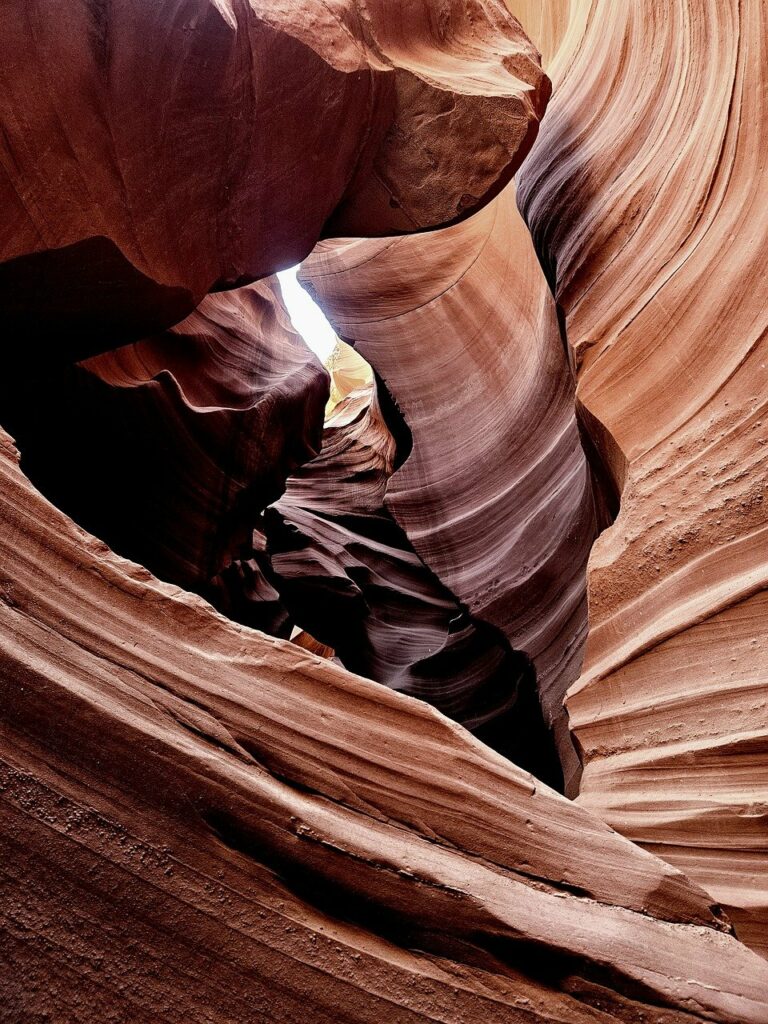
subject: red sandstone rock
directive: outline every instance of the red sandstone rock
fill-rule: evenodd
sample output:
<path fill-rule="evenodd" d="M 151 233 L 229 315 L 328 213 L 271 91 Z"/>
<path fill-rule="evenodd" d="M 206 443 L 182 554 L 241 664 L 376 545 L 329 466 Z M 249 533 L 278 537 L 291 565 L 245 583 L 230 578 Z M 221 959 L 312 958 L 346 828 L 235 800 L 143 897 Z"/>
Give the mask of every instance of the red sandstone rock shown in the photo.
<path fill-rule="evenodd" d="M 511 649 L 500 631 L 475 621 L 422 562 L 384 505 L 385 490 L 394 468 L 397 449 L 371 386 L 364 393 L 353 393 L 337 407 L 324 432 L 322 453 L 289 478 L 284 496 L 264 514 L 272 580 L 295 620 L 333 649 L 347 668 L 412 696 L 419 697 L 474 731 L 506 713 L 507 751 L 516 763 L 536 767 L 538 778 L 559 780 L 557 761 L 542 725 L 540 712 L 532 717 L 529 703 L 536 707 L 531 669 L 526 658 Z M 521 683 L 526 697 L 517 708 L 516 701 Z"/>
<path fill-rule="evenodd" d="M 225 600 L 221 589 L 211 591 L 211 581 L 250 545 L 252 526 L 265 507 L 281 495 L 286 477 L 319 450 L 329 375 L 291 327 L 274 281 L 266 281 L 235 291 L 207 297 L 195 313 L 168 332 L 94 358 L 77 367 L 55 365 L 8 373 L 1 387 L 0 407 L 7 427 L 13 429 L 34 479 L 53 501 L 122 554 L 137 560 L 166 580 Z M 269 611 L 266 619 L 247 619 L 252 626 L 272 621 Z"/>
<path fill-rule="evenodd" d="M 39 496 L 19 468 L 9 436 L 0 433 L 0 814 L 1 1013 L 10 1020 L 220 1022 L 620 1022 L 764 1024 L 768 1019 L 768 966 L 730 934 L 712 896 L 726 904 L 742 937 L 759 948 L 765 937 L 764 537 L 761 440 L 765 346 L 765 6 L 762 0 L 506 0 L 538 33 L 559 88 L 543 140 L 522 177 L 522 201 L 562 310 L 579 382 L 581 419 L 623 495 L 620 517 L 592 555 L 588 659 L 568 704 L 586 767 L 580 800 L 572 805 L 424 705 L 220 617 L 201 600 L 118 558 Z M 258 278 L 302 256 L 322 233 L 388 234 L 450 222 L 485 202 L 502 186 L 530 143 L 547 89 L 529 47 L 500 3 L 182 0 L 173 6 L 50 0 L 4 10 L 0 88 L 0 300 L 15 365 L 99 351 L 167 326 L 187 314 L 211 286 Z M 414 454 L 391 482 L 390 502 L 460 598 L 495 618 L 538 660 L 544 703 L 557 720 L 560 690 L 575 673 L 584 612 L 579 580 L 593 522 L 551 304 L 507 192 L 484 214 L 430 237 L 353 244 L 312 258 L 329 300 L 347 272 L 369 288 L 345 294 L 337 311 L 376 352 L 414 432 Z M 213 383 L 215 416 L 230 423 L 220 395 L 234 380 L 190 375 L 181 395 Z M 129 401 L 159 390 L 137 371 L 136 348 L 124 381 Z M 518 581 L 504 526 L 531 557 L 529 578 Z M 185 398 L 169 444 L 202 418 Z M 580 481 L 563 502 L 546 504 L 553 477 Z M 466 452 L 440 419 L 452 402 Z M 670 863 L 615 834 L 590 808 Z M 388 344 L 406 360 L 419 391 L 389 355 Z M 120 356 L 100 362 L 111 388 Z M 41 427 L 53 434 L 58 424 L 41 402 Z M 496 574 L 515 602 L 494 600 Z M 450 543 L 457 514 L 472 525 Z M 370 266 L 346 266 L 352 254 L 371 256 Z M 538 510 L 528 531 L 520 510 Z"/>
<path fill-rule="evenodd" d="M 571 724 L 586 763 L 579 801 L 630 837 L 690 873 L 729 911 L 743 940 L 768 951 L 768 601 L 768 514 L 765 502 L 768 340 L 768 205 L 766 55 L 768 9 L 762 0 L 646 0 L 636 4 L 573 0 L 571 24 L 554 71 L 556 93 L 543 136 L 521 175 L 520 200 L 545 264 L 551 271 L 579 378 L 577 397 L 582 417 L 622 496 L 618 522 L 599 539 L 591 558 L 589 577 L 589 635 L 583 674 L 568 700 Z"/>
<path fill-rule="evenodd" d="M 172 5 L 121 0 L 107 5 L 80 0 L 34 0 L 4 8 L 0 50 L 0 210 L 0 303 L 7 324 L 34 350 L 80 357 L 146 336 L 184 319 L 211 289 L 261 278 L 304 257 L 323 233 L 384 234 L 450 222 L 473 211 L 507 182 L 532 142 L 549 93 L 538 56 L 500 0 L 412 2 L 333 0 L 180 0 Z"/>
<path fill-rule="evenodd" d="M 358 1021 L 398 1020 L 567 1022 L 712 1020 L 734 1024 L 761 1024 L 768 1016 L 768 965 L 723 931 L 706 895 L 675 870 L 621 838 L 596 818 L 552 792 L 422 704 L 222 618 L 197 597 L 161 583 L 85 534 L 39 496 L 20 472 L 6 435 L 0 461 L 6 528 L 1 534 L 0 669 L 3 716 L 0 800 L 2 815 L 3 1012 L 11 1019 L 150 1021 Z"/>
<path fill-rule="evenodd" d="M 423 560 L 476 618 L 500 628 L 514 648 L 533 660 L 546 718 L 555 728 L 572 788 L 578 766 L 569 741 L 561 699 L 579 672 L 586 627 L 585 569 L 596 526 L 591 481 L 576 425 L 571 379 L 559 334 L 555 309 L 527 232 L 515 208 L 514 191 L 510 190 L 474 219 L 440 232 L 380 241 L 356 241 L 322 244 L 301 270 L 335 327 L 380 373 L 412 432 L 413 452 L 388 483 L 385 502 Z"/>

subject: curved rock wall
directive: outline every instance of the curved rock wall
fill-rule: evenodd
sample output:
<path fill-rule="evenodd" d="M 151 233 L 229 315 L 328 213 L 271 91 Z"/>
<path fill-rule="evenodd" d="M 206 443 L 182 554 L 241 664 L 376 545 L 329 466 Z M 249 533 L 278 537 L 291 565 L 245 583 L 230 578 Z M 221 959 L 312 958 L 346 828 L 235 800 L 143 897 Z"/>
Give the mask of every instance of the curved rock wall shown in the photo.
<path fill-rule="evenodd" d="M 5 7 L 0 45 L 0 210 L 0 298 L 7 326 L 38 352 L 78 359 L 167 328 L 187 316 L 210 290 L 262 278 L 303 258 L 323 233 L 376 235 L 445 223 L 472 212 L 506 183 L 530 147 L 550 91 L 534 50 L 500 0 L 480 0 L 470 8 L 458 0 L 401 3 L 310 0 L 179 0 L 171 6 L 123 0 L 105 5 L 83 0 L 34 0 Z M 467 160 L 466 140 L 470 138 L 477 160 Z"/>
<path fill-rule="evenodd" d="M 358 677 L 303 650 L 224 619 L 203 601 L 115 555 L 42 497 L 22 472 L 11 437 L 0 430 L 0 871 L 0 1013 L 15 1022 L 376 1022 L 763 1024 L 768 1020 L 768 964 L 734 937 L 716 899 L 726 904 L 743 938 L 759 947 L 765 918 L 764 536 L 762 439 L 766 324 L 764 162 L 766 9 L 762 0 L 552 0 L 551 5 L 508 0 L 541 34 L 558 90 L 546 131 L 522 176 L 520 196 L 569 336 L 582 424 L 622 496 L 621 516 L 594 549 L 590 573 L 590 637 L 582 678 L 571 692 L 569 711 L 586 766 L 579 802 L 570 803 L 421 702 Z M 0 303 L 9 335 L 6 389 L 30 370 L 154 334 L 187 315 L 212 285 L 237 285 L 294 261 L 328 231 L 384 234 L 452 222 L 492 199 L 529 147 L 549 86 L 502 0 L 407 2 L 179 0 L 172 5 L 51 0 L 7 7 L 0 44 Z M 474 218 L 425 237 L 325 246 L 311 259 L 310 274 L 347 335 L 369 350 L 413 430 L 413 453 L 391 480 L 390 506 L 424 560 L 472 611 L 495 622 L 536 661 L 545 706 L 565 745 L 559 695 L 578 669 L 585 618 L 582 570 L 596 522 L 589 471 L 578 438 L 556 311 L 508 189 Z M 157 377 L 154 340 L 81 369 L 98 390 L 138 402 L 168 386 L 180 436 L 205 416 L 247 412 L 254 392 L 237 371 Z M 239 298 L 207 298 L 175 366 L 208 347 L 205 318 Z M 246 351 L 224 322 L 220 365 Z"/>
<path fill-rule="evenodd" d="M 559 762 L 538 706 L 534 676 L 527 658 L 511 648 L 500 630 L 474 620 L 418 557 L 408 539 L 383 503 L 395 462 L 396 447 L 371 385 L 343 401 L 325 427 L 322 453 L 289 478 L 284 496 L 264 513 L 270 577 L 296 622 L 334 650 L 346 668 L 422 700 L 478 734 L 516 763 L 553 786 L 563 786 Z"/>
<path fill-rule="evenodd" d="M 546 719 L 555 728 L 569 786 L 574 787 L 579 767 L 569 742 L 562 702 L 565 691 L 578 675 L 586 629 L 585 570 L 596 527 L 591 477 L 581 446 L 574 412 L 572 383 L 559 332 L 555 308 L 525 227 L 516 211 L 514 189 L 510 189 L 470 221 L 430 235 L 321 244 L 300 272 L 342 337 L 354 344 L 383 378 L 414 438 L 412 453 L 387 484 L 385 503 L 423 560 L 478 620 L 498 626 L 514 649 L 525 652 L 533 662 Z"/>
<path fill-rule="evenodd" d="M 58 506 L 121 553 L 140 562 L 166 580 L 211 595 L 210 582 L 250 544 L 251 527 L 266 505 L 281 496 L 287 475 L 318 452 L 321 443 L 323 411 L 328 394 L 328 374 L 291 327 L 274 279 L 233 291 L 209 296 L 189 318 L 165 333 L 93 358 L 78 366 L 45 365 L 8 371 L 0 385 L 0 416 L 16 437 L 29 475 Z"/>
<path fill-rule="evenodd" d="M 6 529 L 0 533 L 0 685 L 3 711 L 0 774 L 4 1013 L 13 1020 L 50 1017 L 58 1022 L 254 1021 L 396 1021 L 589 1022 L 646 1020 L 658 1024 L 713 1020 L 729 1024 L 761 1024 L 768 1016 L 768 965 L 725 932 L 706 895 L 679 873 L 498 756 L 423 704 L 346 672 L 293 646 L 226 621 L 197 597 L 161 583 L 81 531 L 37 494 L 19 470 L 11 441 L 3 434 L 0 469 Z"/>
<path fill-rule="evenodd" d="M 579 380 L 577 398 L 585 424 L 622 493 L 619 519 L 596 543 L 589 570 L 590 627 L 583 675 L 568 697 L 571 724 L 586 766 L 579 801 L 630 837 L 689 872 L 727 908 L 744 940 L 768 949 L 768 695 L 766 450 L 766 367 L 768 363 L 768 205 L 766 61 L 768 44 L 768 10 L 763 0 L 647 0 L 636 3 L 583 0 L 566 60 L 561 57 L 545 131 L 520 176 L 520 202 L 556 291 Z"/>

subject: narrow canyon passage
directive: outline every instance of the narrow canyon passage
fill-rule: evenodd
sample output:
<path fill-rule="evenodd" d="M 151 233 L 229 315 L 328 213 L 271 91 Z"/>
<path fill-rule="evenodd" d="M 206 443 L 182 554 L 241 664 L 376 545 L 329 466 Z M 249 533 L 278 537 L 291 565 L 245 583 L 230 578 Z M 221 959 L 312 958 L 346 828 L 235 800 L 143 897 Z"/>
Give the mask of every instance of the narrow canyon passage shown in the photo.
<path fill-rule="evenodd" d="M 304 264 L 301 277 L 318 296 L 335 327 L 376 367 L 414 437 L 411 454 L 388 482 L 385 503 L 423 561 L 478 620 L 494 626 L 533 663 L 545 720 L 553 732 L 569 792 L 577 790 L 579 768 L 563 709 L 564 693 L 578 676 L 586 627 L 586 564 L 598 527 L 593 475 L 582 449 L 574 409 L 574 388 L 551 297 L 526 228 L 516 208 L 514 186 L 510 186 L 490 206 L 470 220 L 439 232 L 382 240 L 322 243 Z"/>
<path fill-rule="evenodd" d="M 387 505 L 391 478 L 421 454 L 395 401 L 363 360 L 336 338 L 313 301 L 289 278 L 291 303 L 287 309 L 274 282 L 212 298 L 198 313 L 168 333 L 80 364 L 9 376 L 0 399 L 0 417 L 15 437 L 25 471 L 51 501 L 119 553 L 145 565 L 160 578 L 197 591 L 232 619 L 285 638 L 299 627 L 329 648 L 348 669 L 421 699 L 477 733 L 514 762 L 556 788 L 563 788 L 563 773 L 550 725 L 563 712 L 550 701 L 543 719 L 536 668 L 527 651 L 513 648 L 514 631 L 472 614 L 426 565 Z M 550 611 L 538 577 L 545 574 L 550 595 L 574 587 L 573 602 L 584 605 L 586 562 L 577 581 L 553 578 L 554 569 L 529 564 L 567 542 L 556 531 L 575 528 L 556 504 L 585 500 L 563 472 L 556 449 L 537 481 L 524 483 L 491 513 L 515 543 L 484 550 L 490 568 L 505 559 L 517 580 L 508 593 L 493 584 L 497 605 L 518 607 L 533 636 L 544 632 Z M 522 392 L 516 408 L 500 409 L 500 430 L 520 449 L 550 446 L 549 429 L 560 430 L 570 386 L 546 373 L 516 365 L 523 351 L 541 344 L 528 330 L 485 338 L 470 334 L 457 345 L 475 361 L 479 375 L 473 384 L 460 364 L 449 366 L 454 378 L 473 388 L 477 405 L 485 402 L 483 375 L 496 371 L 481 364 L 495 345 L 504 364 L 503 388 L 511 384 Z M 559 626 L 572 667 L 563 681 L 547 680 L 561 695 L 576 675 L 585 626 L 582 615 Z M 331 369 L 330 392 L 323 425 L 323 372 L 302 345 L 289 316 L 317 335 L 306 338 Z M 461 444 L 481 458 L 490 438 L 469 430 Z M 454 406 L 448 401 L 438 431 L 449 431 Z M 496 474 L 502 474 L 508 456 L 499 440 Z M 476 482 L 457 477 L 453 488 L 469 493 Z M 405 375 L 430 355 L 405 358 Z M 543 554 L 524 545 L 534 530 Z M 445 510 L 423 503 L 425 515 L 445 515 Z M 563 403 L 551 428 L 550 402 Z M 567 361 L 558 359 L 558 374 L 569 377 Z M 571 408 L 569 457 L 575 436 Z M 456 549 L 458 559 L 470 557 L 468 549 Z"/>
<path fill-rule="evenodd" d="M 0 385 L 0 1024 L 768 1024 L 768 698 L 766 466 L 766 168 L 768 5 L 765 0 L 180 0 L 170 4 L 29 0 L 0 11 L 0 318 L 6 343 Z"/>

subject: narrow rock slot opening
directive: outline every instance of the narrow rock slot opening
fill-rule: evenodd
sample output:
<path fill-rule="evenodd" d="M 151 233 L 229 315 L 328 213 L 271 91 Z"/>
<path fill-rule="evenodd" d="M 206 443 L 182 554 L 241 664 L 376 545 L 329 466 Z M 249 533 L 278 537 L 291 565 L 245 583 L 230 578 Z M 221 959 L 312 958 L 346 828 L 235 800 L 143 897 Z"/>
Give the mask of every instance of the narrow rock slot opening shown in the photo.
<path fill-rule="evenodd" d="M 537 693 L 535 669 L 527 655 L 513 649 L 501 629 L 475 618 L 425 564 L 385 504 L 388 481 L 412 453 L 413 439 L 405 417 L 382 380 L 354 350 L 339 340 L 331 349 L 333 333 L 320 307 L 298 283 L 293 272 L 282 290 L 293 321 L 311 348 L 327 362 L 338 401 L 326 419 L 322 452 L 288 479 L 284 496 L 267 510 L 264 519 L 272 580 L 299 625 L 336 653 L 346 668 L 422 699 L 468 727 L 488 744 L 550 785 L 562 790 L 563 776 L 553 738 L 545 724 Z M 334 359 L 370 369 L 365 391 L 355 390 L 342 397 L 348 386 L 343 378 L 337 383 Z"/>
<path fill-rule="evenodd" d="M 541 687 L 532 658 L 514 647 L 500 625 L 473 613 L 422 558 L 388 504 L 390 480 L 413 456 L 414 440 L 404 412 L 377 372 L 352 348 L 339 339 L 314 298 L 298 283 L 296 266 L 275 279 L 208 297 L 190 318 L 162 334 L 75 365 L 31 367 L 5 379 L 0 397 L 4 422 L 16 438 L 27 474 L 56 505 L 118 552 L 148 567 L 155 575 L 201 594 L 229 618 L 293 642 L 392 688 L 424 700 L 475 732 L 483 741 L 558 790 L 565 788 L 561 761 L 568 734 L 553 738 L 552 712 L 546 724 Z M 556 385 L 548 402 L 564 405 Z M 561 626 L 578 632 L 578 621 Z"/>
<path fill-rule="evenodd" d="M 46 496 L 87 530 L 164 579 L 200 593 L 229 617 L 338 660 L 352 671 L 424 700 L 471 729 L 485 742 L 555 788 L 562 789 L 562 774 L 552 738 L 542 718 L 532 663 L 495 626 L 476 620 L 423 562 L 383 502 L 389 478 L 412 452 L 410 430 L 394 399 L 366 361 L 338 339 L 317 306 L 296 281 L 295 270 L 281 284 L 293 325 L 302 329 L 302 342 L 291 330 L 273 285 L 211 296 L 194 316 L 163 335 L 76 365 L 29 367 L 5 378 L 0 389 L 1 418 L 18 443 L 24 470 Z M 253 357 L 253 327 L 262 328 L 253 375 L 261 379 L 262 395 L 236 361 Z M 263 352 L 271 331 L 278 330 L 276 352 Z M 304 348 L 305 340 L 327 367 L 324 373 Z"/>

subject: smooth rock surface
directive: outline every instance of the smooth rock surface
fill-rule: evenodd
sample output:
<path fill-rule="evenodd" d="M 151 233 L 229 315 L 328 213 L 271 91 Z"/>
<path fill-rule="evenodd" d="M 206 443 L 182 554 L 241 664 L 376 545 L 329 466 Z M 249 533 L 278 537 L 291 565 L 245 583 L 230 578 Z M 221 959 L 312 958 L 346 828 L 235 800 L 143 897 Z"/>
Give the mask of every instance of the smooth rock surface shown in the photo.
<path fill-rule="evenodd" d="M 550 91 L 534 49 L 501 0 L 367 1 L 339 0 L 182 0 L 161 4 L 122 0 L 107 4 L 78 0 L 31 0 L 4 6 L 0 51 L 0 298 L 6 325 L 24 344 L 16 359 L 35 353 L 77 359 L 153 334 L 185 318 L 211 289 L 244 284 L 299 262 L 323 234 L 379 235 L 439 225 L 470 214 L 506 184 L 532 143 Z"/>
<path fill-rule="evenodd" d="M 511 188 L 477 216 L 457 226 L 423 236 L 323 243 L 304 264 L 301 274 L 340 335 L 355 346 L 383 378 L 412 435 L 412 452 L 388 483 L 384 502 L 422 559 L 477 619 L 499 627 L 514 649 L 524 652 L 533 662 L 545 717 L 555 729 L 570 789 L 574 789 L 579 765 L 570 744 L 562 702 L 566 690 L 579 674 L 586 630 L 586 561 L 597 529 L 591 475 L 582 449 L 575 417 L 571 377 L 561 342 L 555 309 Z"/>
<path fill-rule="evenodd" d="M 29 372 L 88 374 L 98 392 L 155 410 L 164 444 L 189 452 L 196 424 L 214 422 L 211 474 L 199 470 L 204 493 L 242 483 L 219 465 L 264 381 L 243 373 L 254 352 L 224 316 L 206 372 L 209 324 L 243 293 L 203 298 L 212 287 L 240 286 L 299 260 L 319 238 L 339 233 L 393 237 L 322 245 L 306 269 L 334 320 L 375 362 L 412 430 L 412 454 L 389 480 L 386 501 L 424 562 L 477 617 L 494 623 L 535 662 L 544 706 L 568 757 L 561 695 L 579 671 L 586 626 L 585 555 L 615 495 L 622 509 L 591 554 L 587 658 L 567 705 L 585 768 L 578 802 L 570 803 L 422 702 L 347 672 L 327 659 L 222 618 L 204 600 L 119 557 L 40 495 L 20 467 L 13 441 L 0 430 L 0 920 L 0 1018 L 37 1024 L 266 1022 L 564 1024 L 768 1024 L 768 964 L 753 951 L 766 946 L 766 527 L 764 507 L 768 282 L 765 274 L 768 12 L 764 0 L 305 0 L 174 0 L 174 4 L 34 0 L 4 7 L 0 51 L 0 286 L 8 391 Z M 231 554 L 231 522 L 214 538 L 182 462 L 164 507 L 195 529 L 145 538 L 199 573 L 203 551 Z M 557 85 L 541 141 L 522 170 L 519 198 L 557 303 L 553 302 L 506 183 L 532 142 L 550 87 L 510 12 L 525 18 Z M 217 584 L 287 632 L 279 597 L 261 577 L 263 551 L 246 538 L 254 557 Z M 292 403 L 289 427 L 277 445 L 278 476 L 310 454 L 318 416 L 302 431 Z M 304 352 L 295 367 L 298 407 L 325 401 L 326 377 Z M 203 300 L 194 322 L 170 363 L 154 361 L 156 339 Z M 31 391 L 39 432 L 68 452 L 56 401 Z M 276 408 L 292 389 L 281 358 L 263 368 Z M 94 368 L 72 371 L 67 361 L 150 336 L 153 342 L 103 356 Z M 562 341 L 569 345 L 588 466 L 579 439 Z M 491 202 L 474 217 L 417 239 L 393 236 L 455 221 Z"/>
<path fill-rule="evenodd" d="M 474 620 L 422 562 L 384 504 L 385 492 L 399 455 L 372 384 L 342 401 L 326 424 L 321 454 L 288 478 L 286 492 L 264 515 L 270 578 L 294 620 L 335 651 L 346 668 L 424 701 L 483 737 L 511 759 L 553 786 L 563 786 L 559 761 L 543 721 L 535 689 L 535 674 L 526 656 L 512 650 L 500 630 Z"/>
<path fill-rule="evenodd" d="M 72 1021 L 311 1021 L 440 1021 L 603 1022 L 611 1020 L 683 1024 L 694 1020 L 762 1024 L 768 1017 L 768 964 L 724 932 L 705 894 L 680 874 L 478 743 L 427 706 L 220 617 L 199 598 L 157 581 L 144 570 L 117 557 L 42 499 L 20 472 L 11 441 L 3 434 L 0 469 L 6 529 L 0 533 L 0 613 L 2 740 L 0 803 L 2 814 L 3 1011 L 8 1019 Z"/>
<path fill-rule="evenodd" d="M 567 700 L 572 727 L 586 764 L 579 801 L 631 838 L 692 874 L 727 910 L 744 940 L 768 952 L 768 511 L 765 493 L 768 452 L 768 278 L 764 266 L 768 247 L 768 92 L 768 9 L 762 0 L 643 0 L 637 3 L 573 0 L 573 20 L 552 70 L 556 89 L 542 138 L 521 174 L 519 200 L 556 291 L 579 381 L 577 395 L 582 419 L 622 495 L 620 517 L 595 545 L 589 568 L 589 633 L 583 674 Z"/>

